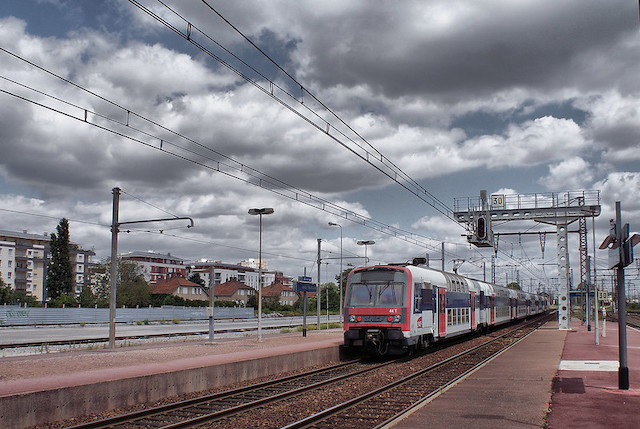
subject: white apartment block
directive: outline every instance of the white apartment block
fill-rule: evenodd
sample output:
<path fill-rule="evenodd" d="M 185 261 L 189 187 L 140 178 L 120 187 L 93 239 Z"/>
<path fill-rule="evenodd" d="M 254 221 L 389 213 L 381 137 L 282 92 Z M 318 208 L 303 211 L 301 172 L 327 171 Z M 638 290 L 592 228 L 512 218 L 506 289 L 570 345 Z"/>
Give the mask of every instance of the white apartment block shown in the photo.
<path fill-rule="evenodd" d="M 259 265 L 261 265 L 261 269 L 265 271 L 268 271 L 268 263 L 267 261 L 263 259 L 260 264 L 260 261 L 253 258 L 247 258 L 249 259 L 242 260 L 238 265 L 245 267 L 252 268 L 257 270 L 259 267 Z"/>
<path fill-rule="evenodd" d="M 253 268 L 237 264 L 230 264 L 219 261 L 202 260 L 192 262 L 187 264 L 189 275 L 196 273 L 200 274 L 200 278 L 204 280 L 206 286 L 210 288 L 211 282 L 211 275 L 213 272 L 214 285 L 218 285 L 229 281 L 236 280 L 258 291 L 259 284 L 258 280 L 259 276 L 257 265 Z M 271 284 L 276 280 L 277 272 L 262 271 L 262 283 L 263 287 Z"/>
<path fill-rule="evenodd" d="M 46 234 L 31 234 L 26 231 L 19 232 L 0 230 L 0 276 L 4 282 L 15 290 L 21 290 L 41 301 L 45 295 L 46 269 L 49 255 L 50 235 Z M 74 244 L 70 244 L 70 256 L 76 284 L 75 292 L 80 293 L 88 268 L 92 263 L 92 257 L 96 254 L 92 251 L 86 251 Z"/>

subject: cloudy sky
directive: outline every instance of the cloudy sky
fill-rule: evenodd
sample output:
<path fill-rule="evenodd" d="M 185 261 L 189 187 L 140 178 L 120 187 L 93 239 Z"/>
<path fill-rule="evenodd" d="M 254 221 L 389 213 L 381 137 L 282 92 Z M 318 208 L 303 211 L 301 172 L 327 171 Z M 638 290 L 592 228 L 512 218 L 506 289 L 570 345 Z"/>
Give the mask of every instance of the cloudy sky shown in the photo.
<path fill-rule="evenodd" d="M 196 227 L 187 230 L 185 222 L 139 225 L 120 235 L 119 251 L 150 250 L 190 259 L 208 258 L 233 263 L 258 256 L 258 219 L 246 212 L 253 207 L 274 207 L 275 213 L 264 218 L 264 256 L 270 267 L 294 276 L 316 272 L 317 238 L 322 238 L 323 283 L 339 272 L 340 230 L 327 222 L 342 224 L 344 263 L 362 264 L 364 249 L 356 240 L 376 240 L 367 252 L 372 262 L 400 262 L 427 253 L 438 267 L 440 243 L 445 242 L 447 270 L 455 259 L 465 259 L 459 271 L 481 279 L 493 251 L 469 247 L 462 226 L 447 217 L 456 199 L 477 198 L 481 189 L 491 194 L 542 194 L 598 190 L 602 213 L 595 221 L 595 237 L 589 236 L 590 253 L 606 234 L 616 201 L 622 204 L 623 221 L 640 231 L 640 31 L 637 2 L 629 0 L 537 0 L 329 1 L 169 1 L 166 6 L 155 1 L 2 0 L 0 12 L 0 229 L 52 233 L 61 217 L 70 219 L 71 240 L 96 252 L 98 260 L 109 256 L 113 187 L 121 187 L 120 221 L 190 216 Z M 518 275 L 523 284 L 553 284 L 556 273 L 555 235 L 550 234 L 543 253 L 538 235 L 500 237 L 496 274 L 499 284 Z M 554 227 L 531 223 L 494 225 L 495 232 L 541 232 Z M 575 283 L 579 283 L 578 237 L 572 233 L 569 243 Z M 596 252 L 597 268 L 605 274 L 606 253 Z M 631 281 L 638 276 L 635 264 L 629 271 Z"/>

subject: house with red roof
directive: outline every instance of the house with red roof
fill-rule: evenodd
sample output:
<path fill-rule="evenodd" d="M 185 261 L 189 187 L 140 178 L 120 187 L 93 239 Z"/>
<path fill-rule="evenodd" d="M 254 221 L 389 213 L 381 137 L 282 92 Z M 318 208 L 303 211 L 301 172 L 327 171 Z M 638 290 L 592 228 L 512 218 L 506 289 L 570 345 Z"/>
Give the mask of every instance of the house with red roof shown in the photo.
<path fill-rule="evenodd" d="M 298 301 L 299 297 L 298 295 L 291 287 L 283 285 L 283 284 L 275 282 L 268 286 L 263 287 L 262 294 L 263 298 L 274 297 L 278 297 L 279 303 L 282 305 L 294 305 Z"/>
<path fill-rule="evenodd" d="M 214 286 L 214 297 L 216 301 L 231 301 L 246 306 L 249 297 L 257 293 L 257 291 L 251 287 L 235 279 L 231 279 L 231 280 Z"/>
<path fill-rule="evenodd" d="M 201 285 L 190 281 L 181 277 L 171 277 L 173 278 L 159 280 L 154 284 L 150 284 L 151 292 L 153 294 L 168 294 L 181 297 L 185 299 L 194 300 L 209 300 L 208 295 Z"/>

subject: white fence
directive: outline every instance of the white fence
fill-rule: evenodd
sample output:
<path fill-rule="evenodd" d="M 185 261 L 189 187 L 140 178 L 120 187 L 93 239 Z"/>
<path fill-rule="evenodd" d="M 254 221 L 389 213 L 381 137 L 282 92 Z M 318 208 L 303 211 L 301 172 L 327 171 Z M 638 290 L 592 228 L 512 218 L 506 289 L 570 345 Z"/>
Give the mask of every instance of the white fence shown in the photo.
<path fill-rule="evenodd" d="M 66 324 L 89 323 L 109 323 L 109 308 L 55 308 L 23 307 L 12 305 L 2 305 L 0 309 L 0 326 L 28 325 Z M 177 319 L 183 321 L 208 319 L 206 307 L 190 307 L 165 306 L 157 308 L 116 308 L 116 322 L 159 321 Z M 254 312 L 252 307 L 243 308 L 215 307 L 214 319 L 233 319 L 254 318 Z"/>

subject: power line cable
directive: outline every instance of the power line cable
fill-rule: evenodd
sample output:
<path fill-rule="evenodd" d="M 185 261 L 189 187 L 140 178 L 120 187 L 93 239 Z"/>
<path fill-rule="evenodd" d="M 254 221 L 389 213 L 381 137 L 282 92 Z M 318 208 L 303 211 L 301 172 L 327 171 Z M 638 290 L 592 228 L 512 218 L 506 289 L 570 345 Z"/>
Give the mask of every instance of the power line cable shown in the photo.
<path fill-rule="evenodd" d="M 327 212 L 346 220 L 368 227 L 384 234 L 398 238 L 421 247 L 434 247 L 424 240 L 435 240 L 421 235 L 388 225 L 357 213 L 292 186 L 282 187 L 263 178 L 259 178 L 249 174 L 247 170 L 259 171 L 249 167 L 237 169 L 239 174 L 227 171 L 220 167 L 224 164 L 171 142 L 134 128 L 126 126 L 148 136 L 153 137 L 159 141 L 161 145 L 156 145 L 99 124 L 91 122 L 90 114 L 110 120 L 112 119 L 92 111 L 87 108 L 83 109 L 83 116 L 79 117 L 12 92 L 0 88 L 1 92 L 24 101 L 95 127 L 113 134 L 207 169 L 211 171 L 217 172 L 267 190 L 284 197 Z M 205 159 L 200 161 L 192 159 L 185 155 L 168 150 L 165 146 L 174 146 L 193 155 L 197 155 Z M 250 180 L 241 176 L 240 172 L 254 177 L 257 181 Z M 206 164 L 206 160 L 213 161 L 215 165 Z"/>
<path fill-rule="evenodd" d="M 248 67 L 269 83 L 269 88 L 265 88 L 255 81 L 196 41 L 193 36 L 196 31 L 218 46 L 222 46 L 192 23 L 160 0 L 157 1 L 177 17 L 185 23 L 186 32 L 178 28 L 136 0 L 129 0 L 129 2 L 184 39 L 229 69 L 314 127 L 322 132 L 380 172 L 429 205 L 443 215 L 459 225 L 453 216 L 451 209 L 439 200 L 394 164 L 334 113 L 294 79 L 295 84 L 300 85 L 301 90 L 308 94 L 328 112 L 354 133 L 369 146 L 374 149 L 375 154 L 369 151 L 310 108 L 302 101 L 293 96 L 276 83 L 262 74 L 242 60 L 242 64 Z M 320 123 L 314 121 L 276 95 L 273 90 L 275 86 L 297 103 L 299 107 L 310 112 Z M 360 153 L 329 131 L 334 130 L 352 144 L 356 145 L 364 153 Z M 226 52 L 230 53 L 228 49 L 223 48 Z M 236 55 L 232 54 L 234 58 L 239 59 Z"/>
<path fill-rule="evenodd" d="M 428 244 L 420 239 L 439 241 L 381 223 L 370 218 L 363 216 L 308 193 L 245 165 L 188 137 L 171 130 L 108 99 L 46 69 L 7 50 L 0 47 L 0 50 L 22 61 L 110 104 L 126 112 L 127 122 L 115 119 L 46 93 L 3 76 L 0 77 L 14 84 L 75 108 L 82 112 L 81 117 L 60 110 L 20 95 L 4 90 L 0 91 L 41 107 L 83 122 L 103 130 L 198 165 L 224 174 L 271 191 L 275 193 L 333 214 L 345 219 L 362 225 L 394 237 L 402 239 L 418 246 L 430 248 L 437 250 L 435 246 Z M 229 165 L 164 139 L 144 130 L 134 127 L 129 119 L 133 116 L 139 118 L 202 148 L 212 152 L 230 161 Z M 159 146 L 133 137 L 91 121 L 91 116 L 101 118 L 138 132 L 159 142 Z M 170 151 L 163 147 L 163 143 L 181 149 L 189 154 L 204 158 L 204 161 L 198 161 L 181 154 Z M 221 169 L 221 165 L 236 171 L 237 175 Z M 257 182 L 240 177 L 239 173 L 253 177 Z M 215 167 L 208 165 L 205 161 L 214 161 Z M 286 194 L 287 187 L 294 195 Z M 303 202 L 302 198 L 309 200 Z M 267 187 L 265 183 L 272 186 Z"/>
<path fill-rule="evenodd" d="M 385 224 L 368 217 L 364 216 L 302 190 L 248 166 L 145 117 L 48 70 L 9 51 L 0 47 L 0 50 L 85 92 L 95 96 L 125 112 L 127 116 L 126 122 L 112 118 L 76 104 L 69 102 L 3 76 L 0 77 L 10 82 L 80 110 L 83 114 L 79 117 L 20 95 L 4 90 L 2 92 L 47 109 L 88 124 L 182 159 L 271 191 L 275 193 L 333 214 L 339 217 L 368 227 L 388 235 L 396 237 L 422 247 L 435 247 L 421 240 L 437 240 Z M 228 163 L 206 156 L 133 126 L 130 120 L 131 116 L 139 118 L 179 137 L 219 156 L 229 161 Z M 145 136 L 156 140 L 157 144 L 152 144 L 98 124 L 91 121 L 91 115 L 104 119 L 135 131 Z M 190 154 L 215 163 L 215 167 L 168 150 L 163 145 L 174 146 Z M 244 175 L 248 175 L 252 180 L 248 180 Z"/>

